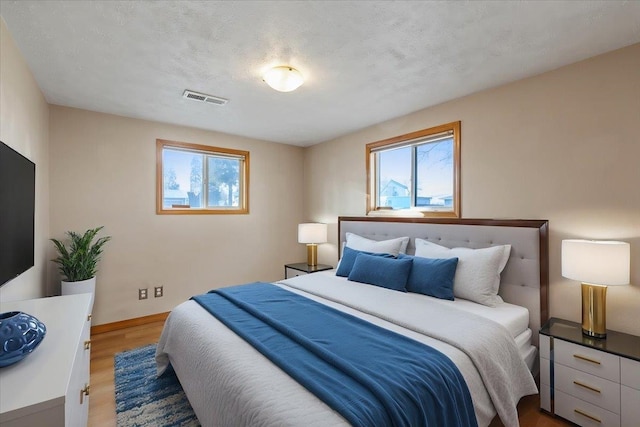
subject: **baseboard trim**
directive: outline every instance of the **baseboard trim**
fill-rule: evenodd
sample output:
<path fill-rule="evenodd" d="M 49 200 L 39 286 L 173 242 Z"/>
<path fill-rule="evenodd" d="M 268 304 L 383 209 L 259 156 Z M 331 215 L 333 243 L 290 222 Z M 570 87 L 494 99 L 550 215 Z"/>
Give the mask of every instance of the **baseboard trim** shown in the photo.
<path fill-rule="evenodd" d="M 94 335 L 142 325 L 157 322 L 165 321 L 170 312 L 166 312 L 145 316 L 101 325 L 91 326 L 91 335 Z"/>

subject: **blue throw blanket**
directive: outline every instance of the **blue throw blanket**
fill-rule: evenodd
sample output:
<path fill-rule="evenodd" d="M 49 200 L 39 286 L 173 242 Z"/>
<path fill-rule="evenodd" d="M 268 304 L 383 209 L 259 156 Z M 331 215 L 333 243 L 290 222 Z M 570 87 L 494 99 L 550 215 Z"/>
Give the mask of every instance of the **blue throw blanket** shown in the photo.
<path fill-rule="evenodd" d="M 439 426 L 478 426 L 469 390 L 460 372 L 450 359 L 433 348 L 401 335 L 268 283 L 254 283 L 216 290 L 192 298 L 228 327 L 248 342 L 267 358 L 336 411 L 354 426 Z"/>

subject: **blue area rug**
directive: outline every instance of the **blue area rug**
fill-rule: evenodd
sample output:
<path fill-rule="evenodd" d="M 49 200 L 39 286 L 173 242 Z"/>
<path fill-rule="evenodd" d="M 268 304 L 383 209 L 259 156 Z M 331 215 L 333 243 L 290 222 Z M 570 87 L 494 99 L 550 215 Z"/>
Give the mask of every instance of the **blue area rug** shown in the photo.
<path fill-rule="evenodd" d="M 115 391 L 117 422 L 117 427 L 172 427 L 176 426 L 187 427 L 195 427 L 200 425 L 173 370 L 158 378 L 156 374 L 155 353 L 157 345 L 153 344 L 128 351 L 116 354 L 115 359 Z"/>

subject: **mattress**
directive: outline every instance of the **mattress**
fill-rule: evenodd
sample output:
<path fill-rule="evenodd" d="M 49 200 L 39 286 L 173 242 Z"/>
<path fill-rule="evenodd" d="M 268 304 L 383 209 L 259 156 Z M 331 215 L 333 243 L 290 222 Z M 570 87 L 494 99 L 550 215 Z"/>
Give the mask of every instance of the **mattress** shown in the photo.
<path fill-rule="evenodd" d="M 167 320 L 158 347 L 157 359 L 159 374 L 171 363 L 202 425 L 321 426 L 345 426 L 345 420 L 265 358 L 252 347 L 222 324 L 194 301 L 187 301 L 174 309 Z M 334 294 L 346 294 L 350 301 L 373 300 L 403 314 L 417 313 L 427 317 L 432 311 L 422 309 L 422 301 L 417 301 L 410 295 L 352 282 L 345 283 L 332 274 L 316 273 L 281 282 L 280 286 L 409 337 L 438 349 L 456 363 L 468 386 L 473 398 L 474 408 L 480 426 L 487 426 L 497 412 L 476 364 L 467 353 L 447 343 L 388 321 L 384 317 L 364 313 L 340 302 L 306 292 L 289 286 L 303 284 L 322 287 L 322 291 L 333 288 Z M 456 328 L 473 339 L 485 342 L 487 359 L 497 361 L 503 367 L 506 362 L 503 352 L 495 353 L 492 348 L 505 348 L 493 345 L 489 335 L 475 332 L 465 327 Z M 531 382 L 526 391 L 520 389 L 515 397 L 515 403 L 522 395 L 536 393 L 532 378 L 524 382 L 520 373 L 519 380 L 510 380 L 510 387 L 521 387 L 523 383 Z M 462 316 L 452 316 L 438 328 L 456 324 Z M 404 300 L 413 300 L 412 309 L 405 309 Z M 504 405 L 509 399 L 492 400 L 496 404 Z M 514 343 L 513 357 L 519 355 Z M 504 339 L 508 341 L 508 333 L 504 332 Z M 493 384 L 507 384 L 500 380 Z M 514 422 L 509 424 L 517 425 L 517 414 Z"/>
<path fill-rule="evenodd" d="M 412 295 L 419 300 L 421 298 L 430 300 L 446 306 L 452 309 L 456 309 L 475 314 L 498 323 L 504 327 L 515 340 L 521 357 L 527 365 L 530 371 L 534 371 L 537 352 L 536 347 L 532 345 L 532 331 L 528 328 L 529 320 L 529 312 L 527 308 L 505 302 L 503 302 L 494 307 L 485 306 L 471 301 L 458 298 L 453 301 L 440 299 L 425 295 L 417 294 Z M 333 283 L 337 284 L 348 282 L 347 278 L 334 275 L 335 271 L 314 272 L 313 277 L 305 276 L 305 280 L 312 279 L 325 282 L 329 284 Z M 289 283 L 293 284 L 299 280 L 297 277 L 279 282 L 285 285 Z"/>
<path fill-rule="evenodd" d="M 509 303 L 503 302 L 494 307 L 489 307 L 470 301 L 458 298 L 453 301 L 445 300 L 419 294 L 412 294 L 417 298 L 423 298 L 435 301 L 441 304 L 475 314 L 498 323 L 507 329 L 513 338 L 515 338 L 528 329 L 529 321 L 529 312 L 526 308 Z M 315 273 L 313 275 L 315 279 L 320 279 L 329 283 L 333 282 L 338 283 L 348 282 L 347 278 L 336 276 L 334 271 L 324 271 Z M 293 278 L 279 282 L 285 284 L 296 279 Z"/>
<path fill-rule="evenodd" d="M 532 332 L 529 328 L 520 334 L 515 338 L 516 344 L 518 348 L 518 351 L 521 357 L 525 362 L 529 369 L 532 373 L 537 374 L 537 366 L 535 362 L 537 361 L 537 356 L 538 352 L 536 347 L 532 345 Z"/>

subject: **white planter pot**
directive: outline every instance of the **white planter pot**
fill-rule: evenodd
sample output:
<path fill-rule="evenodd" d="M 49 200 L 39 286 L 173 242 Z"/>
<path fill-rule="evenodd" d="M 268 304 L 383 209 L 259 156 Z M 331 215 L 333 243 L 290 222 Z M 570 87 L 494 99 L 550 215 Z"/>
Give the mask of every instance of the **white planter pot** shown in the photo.
<path fill-rule="evenodd" d="M 61 295 L 69 295 L 87 293 L 91 293 L 91 302 L 90 306 L 92 311 L 94 300 L 96 280 L 95 276 L 91 278 L 83 281 L 69 282 L 61 281 Z"/>

